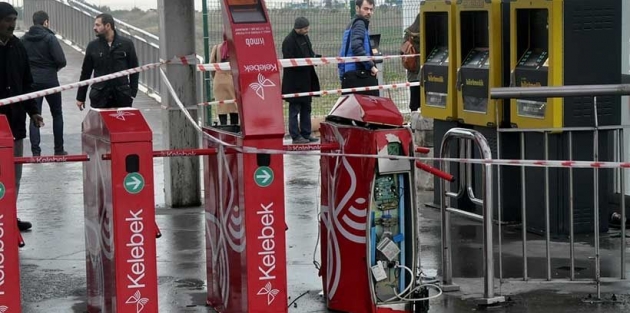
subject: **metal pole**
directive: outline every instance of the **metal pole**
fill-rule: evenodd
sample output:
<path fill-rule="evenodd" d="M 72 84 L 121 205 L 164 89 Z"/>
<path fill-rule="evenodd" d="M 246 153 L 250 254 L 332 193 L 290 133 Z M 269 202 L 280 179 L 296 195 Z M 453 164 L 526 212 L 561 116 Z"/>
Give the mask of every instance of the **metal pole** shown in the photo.
<path fill-rule="evenodd" d="M 522 233 L 523 271 L 523 278 L 526 282 L 528 279 L 527 246 L 527 231 L 526 208 L 526 169 L 524 165 L 521 168 L 521 205 Z M 525 134 L 524 132 L 520 134 L 521 154 L 521 159 L 525 161 Z"/>
<path fill-rule="evenodd" d="M 355 1 L 351 0 L 349 0 L 350 12 L 351 19 L 352 17 L 353 19 L 356 14 L 356 8 Z"/>
<path fill-rule="evenodd" d="M 574 201 L 573 168 L 569 167 L 569 203 L 570 241 L 570 279 L 573 281 L 575 278 L 575 270 L 574 241 Z M 572 132 L 568 132 L 568 138 L 569 160 L 572 161 L 573 159 L 573 139 Z"/>
<path fill-rule="evenodd" d="M 210 63 L 210 51 L 209 34 L 208 15 L 208 11 L 207 0 L 202 0 L 202 11 L 203 29 L 204 51 L 204 58 L 207 63 Z M 205 101 L 211 101 L 212 97 L 212 91 L 210 87 L 210 72 L 206 72 L 203 74 L 204 80 L 204 85 L 206 92 L 206 97 Z M 206 126 L 210 126 L 212 123 L 212 111 L 211 106 L 206 106 L 205 111 L 205 118 L 204 122 Z"/>
<path fill-rule="evenodd" d="M 451 200 L 446 195 L 450 190 L 450 183 L 448 183 L 444 180 L 440 178 L 440 183 L 441 191 L 440 195 L 441 211 L 442 255 L 443 285 L 452 285 L 452 269 L 450 245 L 450 214 L 446 211 L 447 206 L 451 208 Z M 449 142 L 446 138 L 442 143 L 440 151 L 440 158 L 444 158 L 449 148 Z M 449 173 L 450 163 L 445 161 L 440 161 L 440 170 Z"/>
<path fill-rule="evenodd" d="M 482 188 L 484 189 L 483 194 L 483 214 L 484 220 L 483 224 L 484 230 L 484 243 L 483 247 L 484 253 L 484 266 L 485 264 L 484 273 L 485 280 L 484 289 L 484 295 L 486 299 L 494 298 L 494 273 L 493 250 L 493 232 L 492 228 L 493 218 L 493 210 L 492 173 L 492 165 L 487 164 L 483 166 L 483 181 Z M 482 157 L 486 158 L 489 156 L 483 155 Z"/>
<path fill-rule="evenodd" d="M 597 299 L 601 299 L 600 268 L 600 258 L 599 235 L 599 169 L 595 166 L 593 178 L 594 186 L 594 217 L 595 263 L 595 277 L 597 289 Z M 595 127 L 593 141 L 593 158 L 594 162 L 599 161 L 599 157 L 598 136 L 599 138 L 598 122 L 597 97 L 593 97 L 594 105 L 594 109 L 593 116 L 594 114 Z M 625 224 L 625 221 L 621 222 Z"/>
<path fill-rule="evenodd" d="M 630 84 L 610 84 L 608 85 L 582 85 L 560 86 L 528 87 L 529 88 L 515 87 L 508 87 L 490 88 L 490 94 L 492 99 L 505 99 L 528 98 L 557 98 L 586 96 L 623 95 L 630 95 Z"/>
<path fill-rule="evenodd" d="M 500 164 L 497 168 L 497 202 L 498 217 L 499 229 L 498 233 L 499 265 L 499 278 L 501 282 L 503 278 L 502 274 L 503 272 L 502 263 L 502 198 L 501 191 L 502 193 L 501 186 L 501 167 Z M 501 143 L 500 145 L 501 140 L 501 136 L 500 132 L 497 132 L 497 159 L 501 159 Z"/>
<path fill-rule="evenodd" d="M 546 251 L 546 260 L 547 280 L 551 280 L 551 266 L 550 243 L 550 196 L 549 171 L 549 167 L 545 167 L 545 203 L 545 229 Z M 544 155 L 545 161 L 549 160 L 549 147 L 548 132 L 544 132 Z"/>
<path fill-rule="evenodd" d="M 626 247 L 625 243 L 626 233 L 626 224 L 625 195 L 625 172 L 623 168 L 620 168 L 619 172 L 620 182 L 620 195 L 621 219 L 622 223 L 621 228 L 621 279 L 626 279 L 625 268 L 625 251 Z M 619 129 L 619 133 L 618 137 L 619 143 L 619 162 L 625 162 L 624 135 L 623 136 L 624 129 Z"/>

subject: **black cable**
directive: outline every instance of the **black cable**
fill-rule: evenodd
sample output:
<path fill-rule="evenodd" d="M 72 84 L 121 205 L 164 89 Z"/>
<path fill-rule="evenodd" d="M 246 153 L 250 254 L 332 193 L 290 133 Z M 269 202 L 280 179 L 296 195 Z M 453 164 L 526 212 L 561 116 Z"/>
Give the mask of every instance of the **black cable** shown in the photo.
<path fill-rule="evenodd" d="M 309 291 L 308 289 L 307 291 L 303 293 L 296 298 L 290 303 L 289 302 L 288 308 L 289 308 L 299 299 L 310 292 Z"/>

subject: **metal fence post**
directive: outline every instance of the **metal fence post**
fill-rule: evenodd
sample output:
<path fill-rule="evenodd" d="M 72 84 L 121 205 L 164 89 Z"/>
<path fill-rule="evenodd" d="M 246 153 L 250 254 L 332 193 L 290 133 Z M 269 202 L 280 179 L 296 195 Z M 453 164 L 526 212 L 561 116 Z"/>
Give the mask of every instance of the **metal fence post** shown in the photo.
<path fill-rule="evenodd" d="M 483 199 L 475 199 L 475 203 L 483 207 L 483 216 L 450 207 L 451 198 L 455 198 L 467 189 L 470 197 L 475 198 L 472 189 L 472 180 L 468 176 L 472 175 L 469 170 L 463 170 L 464 176 L 458 178 L 466 182 L 463 186 L 460 182 L 460 189 L 458 193 L 450 192 L 449 188 L 445 181 L 441 181 L 441 187 L 442 251 L 443 291 L 459 290 L 458 286 L 452 284 L 452 265 L 450 223 L 450 213 L 483 222 L 483 253 L 484 291 L 483 298 L 477 300 L 477 304 L 488 305 L 506 301 L 504 296 L 495 296 L 494 288 L 493 221 L 493 173 L 491 164 L 483 164 L 482 169 L 482 189 Z M 459 128 L 453 128 L 446 132 L 442 140 L 440 151 L 440 158 L 445 159 L 449 151 L 449 144 L 452 139 L 457 139 L 464 147 L 459 157 L 471 158 L 472 153 L 470 147 L 475 143 L 483 160 L 492 160 L 492 153 L 485 137 L 480 133 L 474 130 Z M 449 172 L 448 162 L 440 160 L 440 170 Z M 461 164 L 468 169 L 470 164 Z"/>

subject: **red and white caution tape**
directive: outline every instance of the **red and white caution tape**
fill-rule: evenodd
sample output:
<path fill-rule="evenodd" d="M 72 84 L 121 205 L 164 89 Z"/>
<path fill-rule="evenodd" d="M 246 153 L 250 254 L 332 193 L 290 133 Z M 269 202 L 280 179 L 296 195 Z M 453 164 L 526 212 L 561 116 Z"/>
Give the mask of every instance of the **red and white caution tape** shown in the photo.
<path fill-rule="evenodd" d="M 223 104 L 229 104 L 236 103 L 236 101 L 235 99 L 232 99 L 228 100 L 224 100 L 207 102 L 203 102 L 198 104 L 200 106 L 216 105 Z"/>
<path fill-rule="evenodd" d="M 630 168 L 630 162 L 605 162 L 583 161 L 543 160 L 494 159 L 471 159 L 449 158 L 442 158 L 411 156 L 399 156 L 367 154 L 347 154 L 343 152 L 343 148 L 336 149 L 329 147 L 332 150 L 341 151 L 336 152 L 298 151 L 310 149 L 295 148 L 291 151 L 271 149 L 263 149 L 254 147 L 233 145 L 223 141 L 204 131 L 200 125 L 191 116 L 177 96 L 165 73 L 160 68 L 160 73 L 163 80 L 166 84 L 167 89 L 174 98 L 179 107 L 194 127 L 205 137 L 219 145 L 219 154 L 223 153 L 226 148 L 240 153 L 255 154 L 265 153 L 266 154 L 286 154 L 337 157 L 354 158 L 377 158 L 397 159 L 413 161 L 445 162 L 503 166 L 566 168 L 586 168 L 599 169 L 608 168 L 612 169 L 617 168 L 627 169 Z M 408 83 L 378 86 L 368 87 L 364 87 L 374 91 L 387 86 L 413 86 L 419 83 Z M 320 145 L 329 145 L 329 143 L 324 143 Z M 356 89 L 351 88 L 342 91 Z"/>
<path fill-rule="evenodd" d="M 142 72 L 151 69 L 156 68 L 162 65 L 172 63 L 182 64 L 185 62 L 192 64 L 196 62 L 195 55 L 180 57 L 176 57 L 170 60 L 162 61 L 161 62 L 148 64 L 114 73 L 74 83 L 56 87 L 34 92 L 29 93 L 4 99 L 0 99 L 0 106 L 8 105 L 42 97 L 48 95 L 89 85 L 95 83 L 106 81 L 116 78 Z"/>
<path fill-rule="evenodd" d="M 385 85 L 381 85 L 365 87 L 360 87 L 328 90 L 312 92 L 295 93 L 291 94 L 286 94 L 282 95 L 283 100 L 284 99 L 309 96 L 332 95 L 340 94 L 345 93 L 352 93 L 365 91 L 384 90 L 406 88 L 414 86 L 419 86 L 421 82 L 404 82 L 402 83 L 398 83 Z M 207 102 L 200 103 L 197 105 L 203 106 L 210 105 L 225 104 L 236 103 L 235 99 L 226 100 Z"/>
<path fill-rule="evenodd" d="M 404 57 L 419 56 L 419 54 L 414 55 L 399 55 L 377 56 L 342 57 L 331 57 L 309 58 L 283 59 L 279 59 L 278 62 L 279 66 L 284 68 L 293 67 L 307 66 L 322 65 L 342 63 L 364 62 L 369 61 L 389 60 Z M 202 64 L 197 65 L 198 71 L 216 71 L 221 70 L 226 71 L 231 69 L 230 64 L 227 62 L 220 63 Z"/>
<path fill-rule="evenodd" d="M 291 94 L 285 94 L 281 96 L 285 99 L 292 98 L 310 96 L 329 95 L 347 93 L 352 93 L 365 91 L 386 90 L 393 89 L 406 88 L 414 86 L 419 86 L 421 82 L 406 82 L 402 83 L 397 83 L 393 84 L 372 86 L 364 87 L 359 87 L 340 89 L 329 90 L 310 92 L 295 93 Z"/>

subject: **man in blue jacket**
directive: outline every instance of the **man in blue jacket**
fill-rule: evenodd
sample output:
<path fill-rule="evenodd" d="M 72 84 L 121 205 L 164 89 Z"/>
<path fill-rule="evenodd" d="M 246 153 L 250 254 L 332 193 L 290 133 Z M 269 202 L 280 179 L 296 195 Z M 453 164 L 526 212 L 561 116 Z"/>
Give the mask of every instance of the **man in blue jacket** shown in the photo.
<path fill-rule="evenodd" d="M 0 99 L 3 99 L 24 94 L 32 91 L 31 87 L 33 82 L 26 50 L 18 38 L 13 35 L 16 26 L 17 12 L 14 7 L 5 2 L 0 2 Z M 5 115 L 9 123 L 14 139 L 14 155 L 20 158 L 23 154 L 23 140 L 26 136 L 26 113 L 28 113 L 37 126 L 43 126 L 43 120 L 37 108 L 35 100 L 28 100 L 23 102 L 9 105 L 0 106 L 0 115 Z M 20 183 L 22 171 L 22 164 L 15 164 L 16 193 L 19 192 Z M 25 231 L 31 228 L 32 224 L 26 221 L 22 221 L 18 219 L 17 224 L 20 231 Z"/>
<path fill-rule="evenodd" d="M 59 82 L 57 72 L 66 66 L 66 59 L 61 46 L 54 34 L 49 28 L 49 17 L 47 13 L 43 11 L 38 11 L 33 14 L 33 25 L 29 30 L 21 39 L 22 43 L 26 49 L 28 54 L 34 82 L 33 90 L 43 90 L 60 86 Z M 62 97 L 60 92 L 45 96 L 50 108 L 53 121 L 54 149 L 54 155 L 68 155 L 64 149 L 63 130 Z M 37 156 L 41 155 L 40 140 L 40 129 L 36 127 L 34 122 L 31 122 L 29 132 L 32 155 Z M 43 97 L 36 99 L 38 108 L 41 113 L 42 110 Z"/>
<path fill-rule="evenodd" d="M 374 10 L 374 0 L 355 0 L 356 10 L 356 15 L 349 24 L 344 33 L 340 52 L 340 56 L 344 57 L 355 56 L 372 56 L 372 50 L 369 38 L 369 22 Z M 338 66 L 342 88 L 377 86 L 378 82 L 377 76 L 378 70 L 373 61 L 366 61 L 364 62 L 340 63 Z M 362 94 L 378 96 L 379 90 L 372 91 L 356 92 Z"/>

